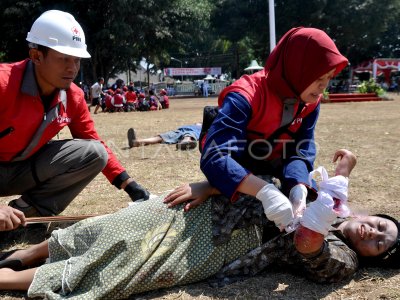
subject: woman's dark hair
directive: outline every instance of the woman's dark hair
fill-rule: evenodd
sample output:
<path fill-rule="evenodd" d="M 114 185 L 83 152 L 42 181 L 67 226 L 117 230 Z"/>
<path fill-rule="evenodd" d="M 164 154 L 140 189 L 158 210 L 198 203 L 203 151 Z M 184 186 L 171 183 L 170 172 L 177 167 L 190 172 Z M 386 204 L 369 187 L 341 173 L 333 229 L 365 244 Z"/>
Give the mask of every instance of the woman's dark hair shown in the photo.
<path fill-rule="evenodd" d="M 398 231 L 397 239 L 393 245 L 385 252 L 378 256 L 374 257 L 360 257 L 360 265 L 371 266 L 391 268 L 400 268 L 400 226 L 399 221 L 394 218 L 388 215 L 384 214 L 377 214 L 373 216 L 375 216 L 390 220 L 390 221 L 394 222 L 397 227 Z"/>

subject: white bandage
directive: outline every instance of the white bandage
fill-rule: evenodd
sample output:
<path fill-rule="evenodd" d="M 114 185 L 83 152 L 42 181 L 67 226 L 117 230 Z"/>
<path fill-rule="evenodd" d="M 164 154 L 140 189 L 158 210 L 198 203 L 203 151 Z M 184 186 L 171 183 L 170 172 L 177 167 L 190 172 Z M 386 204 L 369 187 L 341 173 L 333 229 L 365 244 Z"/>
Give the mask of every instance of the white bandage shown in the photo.
<path fill-rule="evenodd" d="M 293 212 L 292 205 L 287 197 L 278 189 L 272 184 L 267 184 L 257 193 L 256 198 L 260 200 L 262 204 L 267 218 L 275 223 L 275 225 L 281 229 L 283 229 L 287 226 L 292 223 L 293 219 Z"/>
<path fill-rule="evenodd" d="M 322 178 L 319 184 L 319 193 L 324 192 L 328 194 L 333 198 L 339 200 L 339 203 L 336 203 L 334 209 L 338 215 L 340 217 L 344 218 L 350 216 L 350 210 L 347 205 L 348 193 L 348 188 L 349 182 L 348 178 L 341 175 L 336 176 L 329 178 L 329 177 L 325 168 L 320 166 L 309 174 L 309 180 L 311 185 L 311 179 L 316 173 L 320 173 Z"/>
<path fill-rule="evenodd" d="M 289 195 L 289 199 L 291 202 L 293 206 L 294 213 L 296 217 L 301 217 L 306 207 L 306 200 L 308 192 L 308 191 L 305 185 L 301 184 L 296 184 L 290 191 Z"/>
<path fill-rule="evenodd" d="M 311 184 L 311 179 L 317 172 L 321 174 L 322 179 L 319 184 L 318 198 L 309 205 L 306 209 L 300 222 L 303 226 L 320 233 L 326 236 L 328 233 L 332 223 L 337 216 L 346 217 L 350 214 L 350 211 L 346 204 L 347 202 L 348 179 L 342 175 L 329 178 L 327 172 L 322 166 L 310 173 L 309 178 Z M 340 202 L 336 207 L 333 198 L 338 199 Z"/>
<path fill-rule="evenodd" d="M 334 203 L 332 197 L 328 194 L 324 192 L 319 192 L 318 198 L 307 207 L 300 222 L 303 226 L 320 233 L 326 236 L 328 233 L 331 226 L 332 222 L 336 219 L 337 215 L 333 209 Z"/>

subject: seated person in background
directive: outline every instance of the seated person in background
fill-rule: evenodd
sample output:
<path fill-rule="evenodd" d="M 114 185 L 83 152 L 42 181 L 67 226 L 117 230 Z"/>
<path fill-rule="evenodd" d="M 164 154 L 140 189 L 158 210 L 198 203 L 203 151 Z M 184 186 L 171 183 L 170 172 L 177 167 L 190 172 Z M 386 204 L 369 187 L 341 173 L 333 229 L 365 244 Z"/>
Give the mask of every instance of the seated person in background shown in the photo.
<path fill-rule="evenodd" d="M 125 93 L 126 103 L 126 111 L 134 111 L 136 110 L 136 106 L 135 105 L 137 100 L 137 96 L 133 86 L 129 85 L 128 87 L 128 91 Z"/>
<path fill-rule="evenodd" d="M 123 108 L 126 101 L 122 90 L 121 89 L 117 89 L 115 92 L 115 93 L 111 100 L 111 103 L 113 107 L 113 110 L 117 112 L 123 112 L 124 110 Z"/>
<path fill-rule="evenodd" d="M 104 103 L 105 107 L 104 112 L 111 112 L 115 109 L 114 108 L 112 104 L 112 100 L 114 92 L 110 89 L 104 93 Z"/>
<path fill-rule="evenodd" d="M 162 107 L 157 96 L 154 94 L 154 90 L 150 90 L 149 93 L 149 100 L 150 110 L 158 110 L 162 109 Z"/>
<path fill-rule="evenodd" d="M 165 89 L 161 89 L 160 92 L 160 94 L 159 101 L 162 107 L 162 109 L 168 109 L 169 107 L 169 97 L 167 95 L 167 91 Z"/>
<path fill-rule="evenodd" d="M 182 126 L 174 130 L 162 133 L 158 135 L 148 138 L 141 139 L 137 139 L 136 134 L 133 128 L 128 129 L 127 135 L 128 139 L 128 144 L 130 148 L 135 147 L 143 146 L 162 143 L 169 144 L 176 144 L 177 150 L 188 150 L 196 148 L 199 137 L 201 131 L 202 123 L 194 123 L 196 124 Z"/>
<path fill-rule="evenodd" d="M 243 195 L 236 203 L 232 203 L 206 182 L 180 186 L 165 197 L 159 197 L 135 204 L 113 214 L 88 219 L 77 223 L 68 228 L 54 231 L 50 239 L 39 244 L 10 253 L 7 259 L 0 262 L 0 290 L 26 290 L 29 297 L 84 297 L 90 299 L 117 299 L 152 290 L 186 284 L 210 278 L 211 285 L 226 284 L 256 273 L 274 264 L 283 265 L 300 272 L 301 276 L 320 282 L 336 282 L 350 277 L 358 269 L 358 256 L 364 257 L 364 262 L 371 262 L 390 267 L 399 267 L 399 222 L 386 215 L 354 217 L 339 221 L 320 244 L 318 251 L 314 251 L 315 243 L 310 243 L 307 236 L 299 237 L 298 230 L 290 233 L 281 233 L 274 223 L 266 219 L 260 201 L 253 197 Z M 340 195 L 348 191 L 346 186 L 337 185 L 338 189 L 326 189 L 332 182 L 347 183 L 345 176 L 349 175 L 356 162 L 353 153 L 341 149 L 334 157 L 341 157 L 336 170 L 337 176 L 321 181 L 321 192 L 341 197 L 339 206 L 346 204 Z M 278 197 L 286 197 L 271 183 L 269 196 L 272 201 Z M 322 208 L 326 203 L 319 198 L 315 202 L 324 214 L 335 209 Z M 43 262 L 46 258 L 50 258 L 49 262 L 39 267 L 16 271 L 10 268 L 21 269 Z M 326 224 L 327 219 L 323 216 L 317 223 Z"/>
<path fill-rule="evenodd" d="M 138 106 L 137 110 L 140 111 L 148 111 L 150 109 L 150 105 L 147 99 L 146 98 L 144 93 L 139 93 L 138 100 Z"/>

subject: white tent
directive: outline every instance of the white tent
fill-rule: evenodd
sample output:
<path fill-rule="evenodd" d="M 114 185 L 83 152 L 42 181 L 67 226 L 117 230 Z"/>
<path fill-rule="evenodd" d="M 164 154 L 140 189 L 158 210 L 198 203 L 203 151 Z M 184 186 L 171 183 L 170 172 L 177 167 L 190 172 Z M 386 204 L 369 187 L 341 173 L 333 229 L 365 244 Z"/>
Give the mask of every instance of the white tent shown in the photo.
<path fill-rule="evenodd" d="M 208 74 L 203 80 L 215 80 L 215 79 L 212 75 Z"/>
<path fill-rule="evenodd" d="M 250 64 L 247 68 L 243 69 L 246 71 L 252 71 L 252 72 L 261 70 L 264 68 L 258 64 L 256 60 L 252 60 Z"/>

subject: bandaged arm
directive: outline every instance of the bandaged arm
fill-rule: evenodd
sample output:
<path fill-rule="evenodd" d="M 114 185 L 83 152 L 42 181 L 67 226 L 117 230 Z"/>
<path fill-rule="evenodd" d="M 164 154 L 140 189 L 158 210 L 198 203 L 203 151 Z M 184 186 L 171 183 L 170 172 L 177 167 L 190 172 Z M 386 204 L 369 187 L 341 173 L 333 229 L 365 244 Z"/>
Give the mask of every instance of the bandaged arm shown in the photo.
<path fill-rule="evenodd" d="M 330 178 L 328 176 L 326 171 L 323 167 L 319 167 L 318 169 L 310 173 L 310 177 L 316 172 L 320 173 L 322 177 L 322 181 L 320 183 L 320 189 L 318 194 L 318 198 L 307 207 L 301 220 L 300 225 L 296 230 L 294 238 L 294 242 L 297 250 L 303 254 L 317 253 L 321 248 L 324 242 L 324 238 L 328 233 L 332 223 L 336 218 L 337 216 L 346 217 L 349 215 L 350 211 L 346 204 L 347 200 L 348 178 L 340 175 Z"/>

